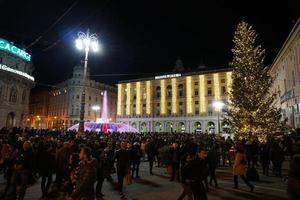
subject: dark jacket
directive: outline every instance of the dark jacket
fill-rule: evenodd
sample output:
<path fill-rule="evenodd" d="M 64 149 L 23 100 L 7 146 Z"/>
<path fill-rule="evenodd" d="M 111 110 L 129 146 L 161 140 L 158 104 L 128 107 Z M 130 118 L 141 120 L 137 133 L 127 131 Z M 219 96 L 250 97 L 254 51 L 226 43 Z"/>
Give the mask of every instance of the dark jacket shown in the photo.
<path fill-rule="evenodd" d="M 116 151 L 114 158 L 114 160 L 116 160 L 117 161 L 116 166 L 118 171 L 120 171 L 127 172 L 129 168 L 130 164 L 130 154 L 128 150 L 124 150 L 120 149 L 121 150 Z"/>
<path fill-rule="evenodd" d="M 88 161 L 83 161 L 81 162 L 79 167 L 78 178 L 76 182 L 75 188 L 70 196 L 75 200 L 79 199 L 78 200 L 82 198 L 90 199 L 94 199 L 95 193 L 94 188 L 94 184 L 96 180 L 97 174 L 96 167 L 97 169 L 97 163 L 96 159 L 92 159 Z"/>
<path fill-rule="evenodd" d="M 182 177 L 184 177 L 184 179 L 188 179 L 192 181 L 193 182 L 200 182 L 204 180 L 208 175 L 208 165 L 206 160 L 201 160 L 197 158 L 196 158 L 184 166 L 182 170 Z"/>

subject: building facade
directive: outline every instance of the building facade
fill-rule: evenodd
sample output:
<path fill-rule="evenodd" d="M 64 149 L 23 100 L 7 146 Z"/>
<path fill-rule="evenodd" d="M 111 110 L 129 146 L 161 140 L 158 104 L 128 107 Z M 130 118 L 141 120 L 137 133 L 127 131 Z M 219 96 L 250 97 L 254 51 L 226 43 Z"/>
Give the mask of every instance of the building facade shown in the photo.
<path fill-rule="evenodd" d="M 275 92 L 277 97 L 276 100 L 276 106 L 281 109 L 283 118 L 294 128 L 300 128 L 300 17 L 284 43 L 270 68 L 270 74 L 274 77 L 274 81 L 272 89 L 272 92 Z"/>
<path fill-rule="evenodd" d="M 167 74 L 146 79 L 123 81 L 117 84 L 118 90 L 117 113 L 117 122 L 128 124 L 136 128 L 141 132 L 187 132 L 203 131 L 217 132 L 220 125 L 220 130 L 226 130 L 227 126 L 223 121 L 222 111 L 217 111 L 213 106 L 213 102 L 222 100 L 225 105 L 228 100 L 228 92 L 231 87 L 231 69 L 224 69 L 222 70 L 205 70 L 189 73 L 184 73 Z"/>
<path fill-rule="evenodd" d="M 0 38 L 0 128 L 5 127 L 24 127 L 26 122 L 26 117 L 28 113 L 28 110 L 30 91 L 34 86 L 34 79 L 32 75 L 34 69 L 33 65 L 31 61 L 31 56 L 26 52 L 24 50 L 17 47 L 12 43 L 4 39 Z"/>
<path fill-rule="evenodd" d="M 89 69 L 88 67 L 85 85 L 83 82 L 83 65 L 79 65 L 74 67 L 72 78 L 69 79 L 52 87 L 51 91 L 47 93 L 47 92 L 40 95 L 38 99 L 32 99 L 32 109 L 30 110 L 31 116 L 31 127 L 38 128 L 66 129 L 75 124 L 79 123 L 81 100 L 81 95 L 84 88 L 85 90 L 85 121 L 94 121 L 101 116 L 101 110 L 93 110 L 94 105 L 102 108 L 103 97 L 104 91 L 107 91 L 108 115 L 109 120 L 114 121 L 116 120 L 116 98 L 117 94 L 116 87 L 98 82 L 89 78 Z"/>

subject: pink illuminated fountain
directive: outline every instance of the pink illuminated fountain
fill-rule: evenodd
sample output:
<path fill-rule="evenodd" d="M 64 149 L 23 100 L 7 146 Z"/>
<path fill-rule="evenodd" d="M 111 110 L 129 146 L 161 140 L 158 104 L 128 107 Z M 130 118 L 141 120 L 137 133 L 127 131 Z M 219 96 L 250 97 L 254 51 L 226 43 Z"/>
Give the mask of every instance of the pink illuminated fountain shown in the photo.
<path fill-rule="evenodd" d="M 98 120 L 95 122 L 85 122 L 84 125 L 84 130 L 86 131 L 90 131 L 108 133 L 112 133 L 117 132 L 122 133 L 126 132 L 135 133 L 139 133 L 139 131 L 131 126 L 126 124 L 121 123 L 111 122 L 110 121 L 108 118 L 108 114 L 107 95 L 107 91 L 104 91 L 103 96 L 102 109 L 101 116 L 100 120 Z M 67 130 L 73 130 L 78 131 L 79 124 L 76 124 L 71 127 Z"/>

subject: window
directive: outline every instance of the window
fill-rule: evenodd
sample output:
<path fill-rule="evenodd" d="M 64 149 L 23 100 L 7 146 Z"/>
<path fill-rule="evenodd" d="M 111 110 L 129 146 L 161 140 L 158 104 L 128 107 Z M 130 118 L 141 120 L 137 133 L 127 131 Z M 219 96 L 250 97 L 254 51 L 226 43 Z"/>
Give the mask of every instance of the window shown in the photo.
<path fill-rule="evenodd" d="M 227 87 L 223 86 L 222 85 L 221 90 L 222 95 L 225 95 L 226 93 L 226 88 Z"/>
<path fill-rule="evenodd" d="M 197 84 L 198 86 L 198 82 L 194 82 L 195 87 Z"/>
<path fill-rule="evenodd" d="M 208 80 L 207 83 L 209 86 L 211 84 L 211 80 Z"/>
<path fill-rule="evenodd" d="M 96 103 L 98 100 L 97 96 L 95 99 Z"/>
<path fill-rule="evenodd" d="M 157 103 L 158 108 L 160 105 L 160 103 Z"/>
<path fill-rule="evenodd" d="M 133 108 L 136 108 L 136 104 L 133 104 Z"/>
<path fill-rule="evenodd" d="M 10 96 L 9 100 L 10 102 L 15 103 L 17 102 L 17 89 L 14 87 L 12 87 L 10 92 Z"/>
<path fill-rule="evenodd" d="M 183 102 L 179 102 L 180 107 L 182 104 L 183 106 Z"/>
<path fill-rule="evenodd" d="M 168 102 L 168 106 L 171 106 L 171 102 Z"/>
<path fill-rule="evenodd" d="M 143 107 L 146 107 L 146 104 L 143 104 Z"/>
<path fill-rule="evenodd" d="M 24 104 L 26 100 L 26 90 L 23 90 L 22 99 L 22 104 Z"/>
<path fill-rule="evenodd" d="M 296 83 L 295 78 L 295 74 L 293 70 L 292 72 L 292 79 L 293 85 L 294 87 Z"/>
<path fill-rule="evenodd" d="M 91 100 L 91 96 L 89 96 L 89 100 Z"/>
<path fill-rule="evenodd" d="M 207 95 L 209 96 L 212 96 L 212 90 L 209 86 L 207 93 L 208 91 Z"/>
<path fill-rule="evenodd" d="M 179 92 L 179 97 L 183 97 L 183 91 L 181 89 Z"/>
<path fill-rule="evenodd" d="M 182 114 L 183 116 L 183 110 L 181 108 L 179 112 L 181 116 Z"/>
<path fill-rule="evenodd" d="M 171 110 L 168 110 L 167 114 L 168 112 L 168 115 L 171 115 Z"/>
<path fill-rule="evenodd" d="M 221 79 L 221 83 L 225 83 L 225 79 Z"/>
<path fill-rule="evenodd" d="M 172 92 L 171 91 L 167 91 L 167 97 L 171 97 L 172 96 Z"/>
<path fill-rule="evenodd" d="M 198 91 L 197 90 L 194 92 L 195 96 L 198 96 Z"/>
<path fill-rule="evenodd" d="M 79 95 L 76 95 L 76 99 L 79 99 Z"/>
<path fill-rule="evenodd" d="M 199 103 L 199 101 L 195 101 L 195 105 L 198 105 Z"/>
<path fill-rule="evenodd" d="M 196 110 L 195 113 L 197 115 L 199 115 L 199 110 Z"/>

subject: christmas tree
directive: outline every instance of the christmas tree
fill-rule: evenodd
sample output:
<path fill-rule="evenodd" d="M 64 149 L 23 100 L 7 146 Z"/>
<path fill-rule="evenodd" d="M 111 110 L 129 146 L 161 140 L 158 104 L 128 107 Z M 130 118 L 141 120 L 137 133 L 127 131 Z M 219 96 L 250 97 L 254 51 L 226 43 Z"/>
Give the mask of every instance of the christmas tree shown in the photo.
<path fill-rule="evenodd" d="M 280 111 L 273 105 L 275 98 L 275 93 L 270 93 L 270 88 L 272 84 L 272 78 L 268 73 L 268 67 L 264 65 L 265 54 L 265 50 L 259 45 L 256 46 L 256 41 L 257 35 L 254 29 L 245 22 L 240 22 L 237 27 L 233 40 L 234 44 L 234 48 L 232 50 L 233 54 L 233 58 L 230 64 L 233 68 L 232 77 L 232 88 L 229 95 L 229 101 L 228 118 L 235 136 L 240 137 L 245 137 L 247 138 L 252 136 L 265 137 L 278 129 L 279 125 L 281 125 L 280 120 Z"/>

